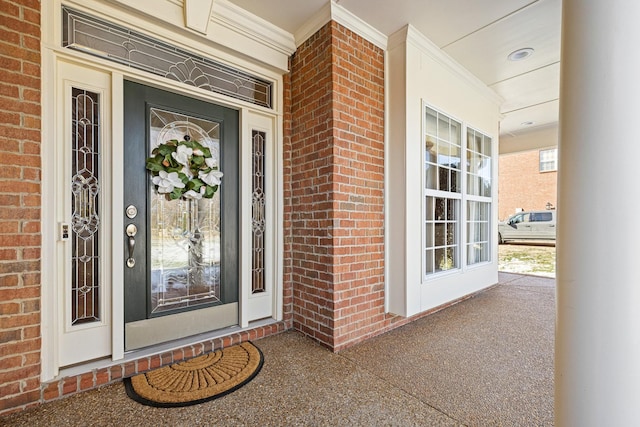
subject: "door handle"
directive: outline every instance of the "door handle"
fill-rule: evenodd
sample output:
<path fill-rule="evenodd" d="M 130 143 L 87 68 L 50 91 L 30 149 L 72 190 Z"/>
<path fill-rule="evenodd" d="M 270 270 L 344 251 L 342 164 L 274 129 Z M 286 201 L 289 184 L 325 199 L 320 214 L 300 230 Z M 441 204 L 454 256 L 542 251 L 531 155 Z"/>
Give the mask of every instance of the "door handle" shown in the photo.
<path fill-rule="evenodd" d="M 137 233 L 137 228 L 135 224 L 128 224 L 125 231 L 128 238 L 128 249 L 129 255 L 126 261 L 127 268 L 133 268 L 135 265 L 135 258 L 133 257 L 134 253 L 135 245 L 135 238 L 134 238 Z"/>

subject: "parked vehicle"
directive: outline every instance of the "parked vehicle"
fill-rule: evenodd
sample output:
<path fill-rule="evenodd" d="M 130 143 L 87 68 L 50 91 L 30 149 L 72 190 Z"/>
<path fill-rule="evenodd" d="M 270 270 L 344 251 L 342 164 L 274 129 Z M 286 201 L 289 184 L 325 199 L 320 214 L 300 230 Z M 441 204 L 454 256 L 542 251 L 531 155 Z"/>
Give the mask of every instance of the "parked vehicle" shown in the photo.
<path fill-rule="evenodd" d="M 556 210 L 541 210 L 539 211 L 526 211 L 518 213 L 510 217 L 506 221 L 498 223 L 498 241 L 501 245 L 504 242 L 514 240 L 556 240 Z"/>

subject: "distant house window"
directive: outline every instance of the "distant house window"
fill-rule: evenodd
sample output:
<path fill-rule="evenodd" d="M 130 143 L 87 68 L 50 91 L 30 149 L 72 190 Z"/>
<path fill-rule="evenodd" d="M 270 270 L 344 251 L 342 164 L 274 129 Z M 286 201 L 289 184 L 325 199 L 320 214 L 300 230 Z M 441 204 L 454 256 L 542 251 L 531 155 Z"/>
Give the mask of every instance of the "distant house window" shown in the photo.
<path fill-rule="evenodd" d="M 552 149 L 542 150 L 541 149 L 540 154 L 539 171 L 542 172 L 557 171 L 557 148 Z"/>

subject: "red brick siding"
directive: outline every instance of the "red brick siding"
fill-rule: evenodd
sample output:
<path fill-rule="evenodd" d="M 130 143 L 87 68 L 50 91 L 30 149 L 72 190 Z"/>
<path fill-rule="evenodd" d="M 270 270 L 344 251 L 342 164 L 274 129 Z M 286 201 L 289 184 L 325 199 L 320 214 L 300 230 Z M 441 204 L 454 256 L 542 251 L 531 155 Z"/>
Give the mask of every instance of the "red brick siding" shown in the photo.
<path fill-rule="evenodd" d="M 24 408 L 40 399 L 40 354 L 41 346 L 40 323 L 40 180 L 40 116 L 41 112 L 40 93 L 40 0 L 0 0 L 0 414 L 11 408 Z"/>
<path fill-rule="evenodd" d="M 332 95 L 333 86 L 331 25 L 328 24 L 299 47 L 291 62 L 291 140 L 289 149 L 291 182 L 289 195 L 291 250 L 291 278 L 293 290 L 293 321 L 294 327 L 328 346 L 333 347 L 334 323 L 333 286 L 334 282 L 333 261 L 330 251 L 333 246 L 332 236 L 333 222 L 333 138 Z"/>
<path fill-rule="evenodd" d="M 331 251 L 334 263 L 334 308 L 335 328 L 334 349 L 338 350 L 379 331 L 385 322 L 384 305 L 384 51 L 338 24 L 334 24 L 332 28 L 333 44 L 333 143 L 333 220 L 333 247 Z"/>
<path fill-rule="evenodd" d="M 547 202 L 557 207 L 557 171 L 539 173 L 539 150 L 500 155 L 499 160 L 499 196 L 498 200 L 499 214 L 499 219 L 502 220 L 513 214 L 518 207 L 527 210 L 545 209 Z"/>
<path fill-rule="evenodd" d="M 336 351 L 384 330 L 389 320 L 384 311 L 384 51 L 338 24 L 334 22 L 327 25 L 299 47 L 292 61 L 291 197 L 292 275 L 294 294 L 294 327 Z"/>

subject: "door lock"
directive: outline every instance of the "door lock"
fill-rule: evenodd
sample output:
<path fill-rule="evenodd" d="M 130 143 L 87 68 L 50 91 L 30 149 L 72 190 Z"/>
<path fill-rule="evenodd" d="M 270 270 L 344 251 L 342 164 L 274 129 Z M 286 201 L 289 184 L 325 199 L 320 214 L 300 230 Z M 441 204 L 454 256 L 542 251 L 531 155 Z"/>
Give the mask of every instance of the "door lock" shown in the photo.
<path fill-rule="evenodd" d="M 126 215 L 129 219 L 132 219 L 136 217 L 138 212 L 136 206 L 132 205 L 129 205 L 126 209 L 125 211 Z"/>
<path fill-rule="evenodd" d="M 127 268 L 133 268 L 135 265 L 135 260 L 133 256 L 135 247 L 135 238 L 134 238 L 137 233 L 137 226 L 134 224 L 128 224 L 125 231 L 128 238 L 128 248 L 129 256 L 126 261 Z"/>

